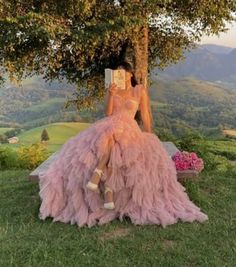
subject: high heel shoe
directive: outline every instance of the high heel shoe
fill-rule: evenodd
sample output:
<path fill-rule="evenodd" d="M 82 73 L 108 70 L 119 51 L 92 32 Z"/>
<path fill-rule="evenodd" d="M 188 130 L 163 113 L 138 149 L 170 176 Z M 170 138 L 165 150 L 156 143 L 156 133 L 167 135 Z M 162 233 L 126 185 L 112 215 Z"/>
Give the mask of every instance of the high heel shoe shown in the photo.
<path fill-rule="evenodd" d="M 98 184 L 92 183 L 94 182 L 89 181 L 86 186 L 86 187 L 92 191 L 96 191 L 98 188 Z M 104 173 L 103 174 L 103 170 L 96 168 L 95 168 L 94 172 L 98 174 L 100 178 L 101 178 L 101 177 Z"/>
<path fill-rule="evenodd" d="M 104 203 L 104 208 L 107 209 L 111 210 L 115 208 L 114 202 L 113 201 L 111 202 Z M 108 192 L 113 192 L 109 187 L 105 187 L 104 195 L 105 194 Z"/>

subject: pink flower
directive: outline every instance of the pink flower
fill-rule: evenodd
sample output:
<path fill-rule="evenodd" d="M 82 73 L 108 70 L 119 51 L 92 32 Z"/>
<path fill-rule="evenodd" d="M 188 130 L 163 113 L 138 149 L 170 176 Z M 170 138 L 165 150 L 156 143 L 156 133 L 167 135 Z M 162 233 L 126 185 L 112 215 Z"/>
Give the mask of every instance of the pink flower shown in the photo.
<path fill-rule="evenodd" d="M 200 157 L 199 159 L 197 155 L 195 152 L 179 151 L 172 156 L 172 159 L 174 162 L 177 170 L 195 170 L 199 172 L 201 172 L 204 168 L 204 163 L 202 159 Z"/>

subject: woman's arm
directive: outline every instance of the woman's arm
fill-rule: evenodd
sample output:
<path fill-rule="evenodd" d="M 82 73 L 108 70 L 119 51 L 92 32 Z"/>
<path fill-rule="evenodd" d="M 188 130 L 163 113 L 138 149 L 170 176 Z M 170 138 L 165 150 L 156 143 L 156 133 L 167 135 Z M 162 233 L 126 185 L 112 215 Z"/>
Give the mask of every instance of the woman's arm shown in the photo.
<path fill-rule="evenodd" d="M 140 106 L 141 116 L 144 128 L 144 131 L 148 132 L 152 132 L 151 127 L 151 120 L 148 107 L 149 104 L 148 97 L 146 90 L 142 85 L 141 92 Z"/>
<path fill-rule="evenodd" d="M 110 94 L 109 91 L 107 91 L 105 97 L 105 102 L 106 104 L 105 108 L 105 112 L 106 116 L 110 116 L 112 114 L 113 108 L 113 95 Z"/>
<path fill-rule="evenodd" d="M 110 116 L 112 114 L 113 110 L 113 97 L 114 95 L 117 91 L 117 86 L 113 83 L 111 84 L 110 84 L 109 88 L 106 93 L 105 98 L 106 107 L 105 108 L 105 112 L 106 116 Z"/>

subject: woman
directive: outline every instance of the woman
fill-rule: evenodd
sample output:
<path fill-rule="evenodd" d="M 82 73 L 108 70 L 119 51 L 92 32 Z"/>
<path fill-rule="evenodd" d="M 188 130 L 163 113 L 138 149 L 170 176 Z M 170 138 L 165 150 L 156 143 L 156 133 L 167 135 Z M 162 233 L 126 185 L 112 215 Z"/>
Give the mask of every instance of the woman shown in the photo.
<path fill-rule="evenodd" d="M 146 89 L 141 85 L 136 84 L 134 74 L 130 65 L 126 61 L 118 66 L 126 70 L 126 90 L 119 90 L 113 83 L 109 88 L 106 97 L 106 117 L 94 123 L 88 128 L 66 142 L 60 151 L 57 159 L 52 163 L 47 171 L 39 173 L 39 179 L 41 204 L 39 217 L 43 220 L 47 217 L 53 217 L 53 221 L 60 221 L 66 223 L 76 224 L 80 227 L 86 225 L 90 227 L 96 224 L 104 224 L 116 218 L 129 217 L 134 224 L 159 224 L 163 227 L 176 223 L 180 219 L 184 222 L 203 221 L 208 220 L 208 216 L 202 212 L 195 204 L 191 202 L 184 188 L 177 180 L 177 175 L 174 163 L 171 159 L 157 136 L 151 133 L 151 122 L 149 98 Z M 134 118 L 138 109 L 140 109 L 143 126 L 143 132 Z"/>

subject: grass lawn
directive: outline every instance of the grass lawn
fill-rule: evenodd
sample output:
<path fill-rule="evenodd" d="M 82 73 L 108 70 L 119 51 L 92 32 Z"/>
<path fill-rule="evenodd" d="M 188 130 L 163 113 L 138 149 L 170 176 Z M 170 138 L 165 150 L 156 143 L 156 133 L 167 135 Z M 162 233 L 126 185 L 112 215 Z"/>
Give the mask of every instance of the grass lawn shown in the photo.
<path fill-rule="evenodd" d="M 28 146 L 32 144 L 41 140 L 41 133 L 45 127 L 47 131 L 50 139 L 47 143 L 47 148 L 50 153 L 57 151 L 61 146 L 63 144 L 71 137 L 74 136 L 80 132 L 85 129 L 91 125 L 89 123 L 71 122 L 57 122 L 59 123 L 54 123 L 35 128 L 32 129 L 24 132 L 18 135 L 19 139 L 19 143 L 15 144 L 6 144 L 2 145 L 5 147 L 9 147 L 14 149 L 18 149 L 20 146 L 24 145 Z"/>
<path fill-rule="evenodd" d="M 7 171 L 0 171 L 0 200 L 1 204 L 0 219 L 0 237 L 1 241 L 0 266 L 54 266 L 58 267 L 63 266 L 145 266 L 179 266 L 183 267 L 216 266 L 235 266 L 236 259 L 236 166 L 233 165 L 229 168 L 223 168 L 209 172 L 202 172 L 198 181 L 186 181 L 185 186 L 190 197 L 209 217 L 209 221 L 202 223 L 185 223 L 181 222 L 163 228 L 157 225 L 147 226 L 134 226 L 128 219 L 122 222 L 114 221 L 104 226 L 98 226 L 90 228 L 79 228 L 75 225 L 66 224 L 58 222 L 53 223 L 51 217 L 44 221 L 38 220 L 38 212 L 40 201 L 38 194 L 38 184 L 28 180 L 29 170 Z"/>

